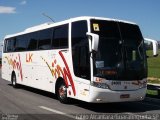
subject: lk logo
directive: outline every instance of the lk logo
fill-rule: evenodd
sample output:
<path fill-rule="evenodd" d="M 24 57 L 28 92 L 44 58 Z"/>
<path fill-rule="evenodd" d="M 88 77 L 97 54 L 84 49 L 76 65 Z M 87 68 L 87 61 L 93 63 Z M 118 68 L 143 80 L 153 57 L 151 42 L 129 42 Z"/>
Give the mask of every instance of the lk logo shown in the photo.
<path fill-rule="evenodd" d="M 26 61 L 27 63 L 31 63 L 32 61 L 33 54 L 31 53 L 27 53 L 26 56 Z"/>

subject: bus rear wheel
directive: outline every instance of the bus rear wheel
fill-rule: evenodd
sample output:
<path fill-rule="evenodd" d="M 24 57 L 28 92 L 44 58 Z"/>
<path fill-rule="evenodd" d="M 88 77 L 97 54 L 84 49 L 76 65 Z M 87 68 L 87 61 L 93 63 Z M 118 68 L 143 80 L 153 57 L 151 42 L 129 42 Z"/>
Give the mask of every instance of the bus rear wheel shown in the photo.
<path fill-rule="evenodd" d="M 62 81 L 60 81 L 59 85 L 58 83 L 57 96 L 60 102 L 65 104 L 69 103 L 69 98 L 67 96 L 67 88 L 64 82 Z"/>
<path fill-rule="evenodd" d="M 12 74 L 12 79 L 11 77 L 12 85 L 14 88 L 18 88 L 18 85 L 16 79 L 16 75 L 14 74 Z"/>

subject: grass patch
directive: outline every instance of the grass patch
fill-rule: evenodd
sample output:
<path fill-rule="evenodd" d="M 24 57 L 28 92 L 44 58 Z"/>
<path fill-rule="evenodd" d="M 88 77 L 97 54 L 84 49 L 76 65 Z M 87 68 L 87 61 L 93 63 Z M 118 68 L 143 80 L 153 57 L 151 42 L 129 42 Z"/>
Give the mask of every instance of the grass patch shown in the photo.
<path fill-rule="evenodd" d="M 150 95 L 157 96 L 158 95 L 158 91 L 156 90 L 147 90 L 147 94 Z"/>
<path fill-rule="evenodd" d="M 147 59 L 148 65 L 148 77 L 150 77 L 160 79 L 160 49 L 159 51 L 159 56 L 157 57 L 150 57 Z M 148 50 L 147 53 L 148 56 L 152 56 L 152 50 Z M 157 82 L 159 83 L 158 80 Z"/>

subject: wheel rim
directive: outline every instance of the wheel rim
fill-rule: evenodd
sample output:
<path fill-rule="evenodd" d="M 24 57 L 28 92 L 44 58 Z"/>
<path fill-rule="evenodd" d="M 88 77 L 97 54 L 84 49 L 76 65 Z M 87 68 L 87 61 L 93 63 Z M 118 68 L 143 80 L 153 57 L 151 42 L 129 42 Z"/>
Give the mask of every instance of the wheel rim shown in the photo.
<path fill-rule="evenodd" d="M 63 85 L 61 85 L 59 89 L 59 97 L 62 99 L 66 98 L 67 90 L 65 86 Z"/>
<path fill-rule="evenodd" d="M 15 87 L 16 83 L 16 79 L 14 75 L 13 77 L 13 84 Z"/>

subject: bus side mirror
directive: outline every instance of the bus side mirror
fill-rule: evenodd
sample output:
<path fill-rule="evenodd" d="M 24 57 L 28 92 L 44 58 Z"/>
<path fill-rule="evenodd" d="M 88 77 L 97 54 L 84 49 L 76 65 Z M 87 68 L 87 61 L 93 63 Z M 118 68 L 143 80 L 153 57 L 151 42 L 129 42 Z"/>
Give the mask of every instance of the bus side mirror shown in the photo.
<path fill-rule="evenodd" d="M 90 41 L 91 39 L 91 45 L 92 51 L 98 52 L 96 51 L 98 51 L 99 39 L 99 35 L 92 33 L 87 32 L 86 34 L 88 37 Z"/>
<path fill-rule="evenodd" d="M 147 50 L 153 50 L 152 55 L 152 56 L 157 57 L 158 55 L 158 42 L 155 40 L 150 39 L 146 38 L 144 39 L 145 41 Z M 151 57 L 149 55 L 146 56 Z"/>

